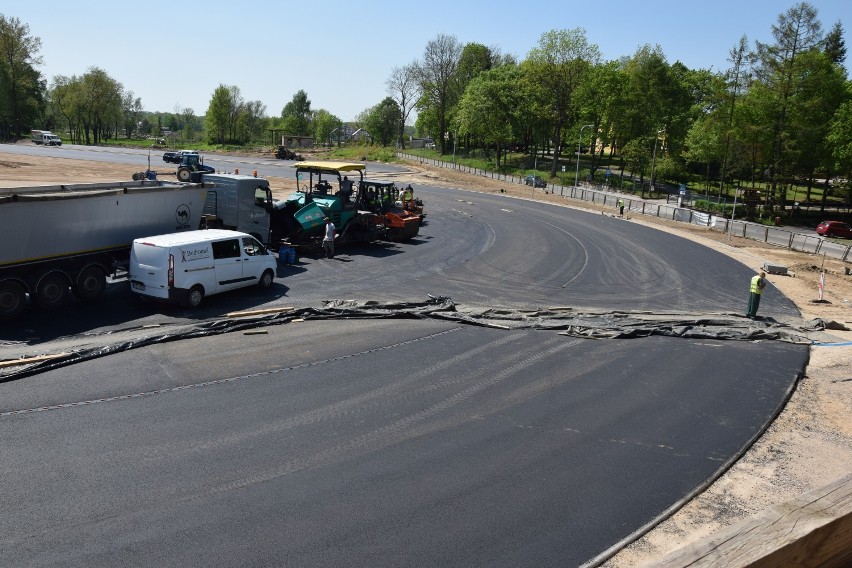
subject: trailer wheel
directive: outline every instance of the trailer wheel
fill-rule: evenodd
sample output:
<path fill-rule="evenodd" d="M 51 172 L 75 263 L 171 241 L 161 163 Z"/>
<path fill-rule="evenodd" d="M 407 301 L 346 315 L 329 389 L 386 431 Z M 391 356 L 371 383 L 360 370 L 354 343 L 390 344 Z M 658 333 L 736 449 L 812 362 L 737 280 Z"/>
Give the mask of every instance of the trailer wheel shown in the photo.
<path fill-rule="evenodd" d="M 96 266 L 89 266 L 81 272 L 74 287 L 75 295 L 83 301 L 93 301 L 99 298 L 103 293 L 106 287 L 106 276 L 103 270 Z"/>
<path fill-rule="evenodd" d="M 47 310 L 55 309 L 63 305 L 67 299 L 69 285 L 68 280 L 62 273 L 56 272 L 52 272 L 43 276 L 38 284 L 36 292 L 36 300 L 40 307 Z"/>
<path fill-rule="evenodd" d="M 260 278 L 258 284 L 260 288 L 269 288 L 272 284 L 274 279 L 274 275 L 271 269 L 266 269 L 263 273 Z"/>
<path fill-rule="evenodd" d="M 25 308 L 26 304 L 26 292 L 24 287 L 17 282 L 7 281 L 5 282 L 0 282 L 0 319 L 17 317 Z"/>
<path fill-rule="evenodd" d="M 196 308 L 201 305 L 204 297 L 204 291 L 203 287 L 199 285 L 194 285 L 190 290 L 185 300 L 184 305 L 191 308 Z"/>

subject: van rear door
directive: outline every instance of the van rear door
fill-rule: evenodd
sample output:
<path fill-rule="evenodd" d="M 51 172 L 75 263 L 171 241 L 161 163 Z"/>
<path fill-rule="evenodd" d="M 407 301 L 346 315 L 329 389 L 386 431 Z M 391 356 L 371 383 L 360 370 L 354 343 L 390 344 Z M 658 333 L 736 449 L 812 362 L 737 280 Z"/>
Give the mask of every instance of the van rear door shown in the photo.
<path fill-rule="evenodd" d="M 159 298 L 168 299 L 169 249 L 143 240 L 135 240 L 131 249 L 129 278 L 132 290 Z"/>

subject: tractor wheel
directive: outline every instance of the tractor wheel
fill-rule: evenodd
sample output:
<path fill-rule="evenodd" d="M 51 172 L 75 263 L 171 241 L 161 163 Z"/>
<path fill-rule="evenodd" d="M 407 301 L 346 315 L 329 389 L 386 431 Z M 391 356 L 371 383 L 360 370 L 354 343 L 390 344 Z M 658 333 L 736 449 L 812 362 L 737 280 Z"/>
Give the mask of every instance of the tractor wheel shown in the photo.
<path fill-rule="evenodd" d="M 179 168 L 177 171 L 177 179 L 182 182 L 189 182 L 191 177 L 191 170 L 188 168 Z"/>
<path fill-rule="evenodd" d="M 106 276 L 103 270 L 96 266 L 89 266 L 82 271 L 78 277 L 76 285 L 74 287 L 74 292 L 77 297 L 84 301 L 93 301 L 99 298 L 103 293 L 106 287 Z"/>
<path fill-rule="evenodd" d="M 0 282 L 0 319 L 12 318 L 17 316 L 25 309 L 26 303 L 26 294 L 25 289 L 21 284 L 12 281 Z"/>

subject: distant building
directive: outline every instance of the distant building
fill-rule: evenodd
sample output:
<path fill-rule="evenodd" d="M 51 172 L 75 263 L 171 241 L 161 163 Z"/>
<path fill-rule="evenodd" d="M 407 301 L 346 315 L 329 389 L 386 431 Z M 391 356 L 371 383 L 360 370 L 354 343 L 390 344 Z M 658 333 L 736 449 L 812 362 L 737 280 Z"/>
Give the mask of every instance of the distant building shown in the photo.
<path fill-rule="evenodd" d="M 415 138 L 411 137 L 408 142 L 408 147 L 413 149 L 418 148 L 434 148 L 435 146 L 434 139 L 430 138 Z"/>
<path fill-rule="evenodd" d="M 350 135 L 350 139 L 354 141 L 363 142 L 372 142 L 372 137 L 369 132 L 361 128 L 360 128 L 354 132 Z"/>
<path fill-rule="evenodd" d="M 282 135 L 281 138 L 281 145 L 290 148 L 310 148 L 314 146 L 314 137 L 304 136 Z"/>

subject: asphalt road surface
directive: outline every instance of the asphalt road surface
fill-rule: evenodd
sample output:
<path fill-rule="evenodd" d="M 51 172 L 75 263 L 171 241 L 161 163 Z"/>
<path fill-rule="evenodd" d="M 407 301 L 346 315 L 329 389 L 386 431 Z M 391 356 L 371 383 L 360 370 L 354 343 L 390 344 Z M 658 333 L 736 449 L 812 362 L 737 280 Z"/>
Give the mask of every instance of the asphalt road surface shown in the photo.
<path fill-rule="evenodd" d="M 775 341 L 754 342 L 658 337 L 624 340 L 591 340 L 533 329 L 495 329 L 436 319 L 335 319 L 268 326 L 256 335 L 239 332 L 163 342 L 0 383 L 0 435 L 2 439 L 0 553 L 6 566 L 579 566 L 634 533 L 711 478 L 767 426 L 807 362 L 808 347 Z M 685 240 L 617 218 L 499 196 L 426 186 L 414 188 L 427 204 L 428 223 L 412 242 L 343 248 L 334 260 L 303 258 L 294 266 L 281 265 L 272 290 L 242 290 L 207 299 L 200 311 L 135 302 L 124 283 L 111 284 L 104 300 L 95 306 L 76 304 L 48 314 L 33 310 L 1 331 L 3 351 L 109 342 L 112 335 L 131 328 L 217 321 L 227 312 L 243 308 L 320 305 L 324 300 L 421 301 L 429 295 L 451 297 L 456 304 L 511 314 L 547 307 L 661 313 L 743 313 L 751 271 L 722 255 Z M 770 285 L 760 308 L 766 318 L 796 316 L 796 308 Z"/>

